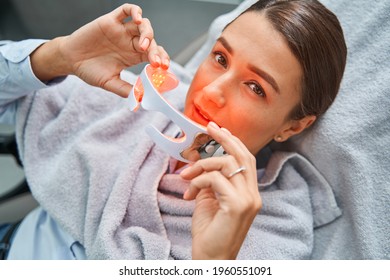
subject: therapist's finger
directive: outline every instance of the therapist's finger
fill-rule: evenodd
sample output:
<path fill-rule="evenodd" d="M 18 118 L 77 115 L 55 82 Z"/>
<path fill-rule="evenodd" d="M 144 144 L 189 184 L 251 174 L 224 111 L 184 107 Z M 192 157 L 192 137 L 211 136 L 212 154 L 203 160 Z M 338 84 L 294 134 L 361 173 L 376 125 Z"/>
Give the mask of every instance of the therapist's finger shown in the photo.
<path fill-rule="evenodd" d="M 121 22 L 126 19 L 126 18 L 131 17 L 133 22 L 134 21 L 136 24 L 140 24 L 142 20 L 142 10 L 139 6 L 132 4 L 124 4 L 119 7 L 115 9 L 112 13 L 117 20 Z"/>
<path fill-rule="evenodd" d="M 150 47 L 148 51 L 148 59 L 150 63 L 153 67 L 161 67 L 165 69 L 169 68 L 170 59 L 168 54 L 163 47 L 159 46 L 154 39 L 153 39 L 150 45 Z"/>
<path fill-rule="evenodd" d="M 157 48 L 158 54 L 161 60 L 161 64 L 160 66 L 164 69 L 168 69 L 170 64 L 170 58 L 168 54 L 162 46 L 158 46 Z"/>
<path fill-rule="evenodd" d="M 150 46 L 150 45 L 154 38 L 154 32 L 151 24 L 148 18 L 143 18 L 141 23 L 138 26 L 138 28 L 140 36 L 140 46 L 143 51 L 147 50 Z"/>
<path fill-rule="evenodd" d="M 120 96 L 125 98 L 128 97 L 129 94 L 133 86 L 130 84 L 120 79 L 120 77 L 116 77 L 106 82 L 103 87 L 104 89 L 114 93 Z"/>
<path fill-rule="evenodd" d="M 124 23 L 124 28 L 125 26 L 127 36 L 129 36 L 133 42 L 136 37 L 137 39 L 137 45 L 135 46 L 137 51 L 146 51 L 151 45 L 151 43 L 154 38 L 154 32 L 152 28 L 148 19 L 144 18 L 143 18 L 141 24 L 137 25 L 132 22 L 128 22 Z"/>

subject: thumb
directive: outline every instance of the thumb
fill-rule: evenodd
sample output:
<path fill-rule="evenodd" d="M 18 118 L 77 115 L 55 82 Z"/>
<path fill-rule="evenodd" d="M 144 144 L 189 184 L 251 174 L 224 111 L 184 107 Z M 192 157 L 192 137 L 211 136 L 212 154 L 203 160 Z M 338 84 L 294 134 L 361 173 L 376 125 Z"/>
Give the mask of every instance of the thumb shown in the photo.
<path fill-rule="evenodd" d="M 118 77 L 119 78 L 114 78 L 106 82 L 103 87 L 104 89 L 114 93 L 124 98 L 127 98 L 130 92 L 133 87 L 132 85 L 122 80 Z"/>

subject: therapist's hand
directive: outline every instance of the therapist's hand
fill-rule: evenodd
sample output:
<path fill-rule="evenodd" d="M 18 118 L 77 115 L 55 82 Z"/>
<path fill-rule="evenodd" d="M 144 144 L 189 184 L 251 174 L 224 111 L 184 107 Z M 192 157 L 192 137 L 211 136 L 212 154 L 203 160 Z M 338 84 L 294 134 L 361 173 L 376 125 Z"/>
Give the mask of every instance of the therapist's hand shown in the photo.
<path fill-rule="evenodd" d="M 228 156 L 214 157 L 200 160 L 180 173 L 183 178 L 191 181 L 189 189 L 184 193 L 184 199 L 191 200 L 196 198 L 196 204 L 192 220 L 192 259 L 232 259 L 236 258 L 255 217 L 261 209 L 262 201 L 258 190 L 256 166 L 256 162 L 254 157 L 240 140 L 214 124 L 209 123 L 207 130 L 209 135 L 222 145 Z M 229 178 L 230 174 L 243 166 L 247 169 L 238 173 Z"/>
<path fill-rule="evenodd" d="M 76 75 L 93 86 L 99 86 L 125 98 L 133 86 L 120 79 L 120 72 L 126 68 L 144 62 L 149 61 L 153 66 L 167 68 L 169 67 L 169 56 L 162 47 L 157 45 L 154 36 L 152 27 L 148 19 L 142 17 L 142 11 L 140 7 L 130 4 L 125 4 L 109 13 L 104 15 L 80 28 L 70 35 L 54 39 L 40 46 L 31 56 L 32 67 L 35 74 L 41 81 L 47 81 L 57 77 L 71 74 Z"/>

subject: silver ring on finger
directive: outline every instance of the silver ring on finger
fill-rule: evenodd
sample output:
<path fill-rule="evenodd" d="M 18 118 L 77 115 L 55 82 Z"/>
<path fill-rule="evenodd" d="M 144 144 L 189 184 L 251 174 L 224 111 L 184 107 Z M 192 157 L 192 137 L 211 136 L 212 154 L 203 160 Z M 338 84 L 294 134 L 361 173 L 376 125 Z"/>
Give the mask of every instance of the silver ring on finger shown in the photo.
<path fill-rule="evenodd" d="M 233 176 L 245 171 L 246 169 L 246 167 L 244 166 L 242 166 L 240 167 L 236 170 L 230 173 L 227 177 L 227 179 L 229 179 L 233 177 Z"/>

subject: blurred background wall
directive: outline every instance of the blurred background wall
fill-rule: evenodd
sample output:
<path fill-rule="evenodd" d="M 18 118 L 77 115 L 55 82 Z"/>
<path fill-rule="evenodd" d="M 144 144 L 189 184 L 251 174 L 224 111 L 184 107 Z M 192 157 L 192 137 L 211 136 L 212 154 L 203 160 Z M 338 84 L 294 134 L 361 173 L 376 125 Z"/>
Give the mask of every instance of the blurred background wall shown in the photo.
<path fill-rule="evenodd" d="M 88 22 L 128 1 L 118 0 L 0 0 L 0 39 L 17 40 L 28 38 L 38 38 L 49 39 L 58 36 L 68 34 Z M 173 56 L 179 52 L 200 35 L 206 32 L 212 20 L 218 16 L 232 10 L 241 0 L 204 0 L 200 1 L 190 0 L 132 0 L 129 2 L 141 6 L 143 10 L 143 15 L 151 20 L 157 41 Z"/>

